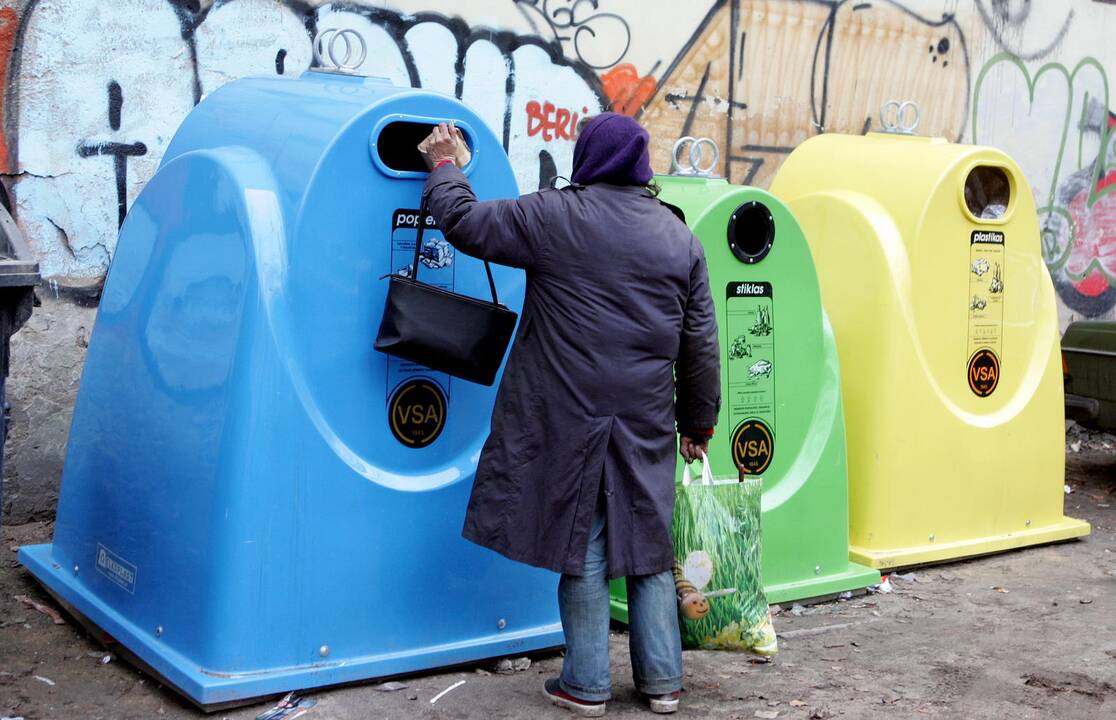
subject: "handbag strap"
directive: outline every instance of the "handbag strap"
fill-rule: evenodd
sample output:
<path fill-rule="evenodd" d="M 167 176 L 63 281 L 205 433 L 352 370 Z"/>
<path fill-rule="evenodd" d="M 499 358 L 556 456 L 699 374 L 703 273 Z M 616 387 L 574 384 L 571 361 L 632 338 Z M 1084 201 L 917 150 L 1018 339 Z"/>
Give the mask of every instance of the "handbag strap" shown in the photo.
<path fill-rule="evenodd" d="M 421 202 L 418 217 L 418 226 L 415 245 L 415 252 L 412 266 L 411 279 L 416 281 L 421 257 L 422 246 L 422 242 L 426 224 L 426 217 L 428 213 L 427 202 L 424 196 Z M 499 301 L 491 267 L 488 261 L 483 261 L 492 297 L 492 305 L 499 305 Z"/>

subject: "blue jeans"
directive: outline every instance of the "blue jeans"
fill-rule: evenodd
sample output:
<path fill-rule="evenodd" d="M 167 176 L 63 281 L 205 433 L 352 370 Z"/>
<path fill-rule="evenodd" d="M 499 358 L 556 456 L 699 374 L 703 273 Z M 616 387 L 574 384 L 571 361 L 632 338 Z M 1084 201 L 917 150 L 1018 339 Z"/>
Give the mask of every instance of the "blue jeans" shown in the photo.
<path fill-rule="evenodd" d="M 604 507 L 599 503 L 590 536 L 583 576 L 562 575 L 558 592 L 560 612 L 567 645 L 560 681 L 562 690 L 579 699 L 593 702 L 608 700 L 611 696 L 609 649 L 609 596 Z M 627 583 L 630 622 L 629 647 L 636 690 L 649 695 L 665 695 L 681 689 L 682 671 L 681 645 L 675 587 L 671 571 L 628 578 Z"/>

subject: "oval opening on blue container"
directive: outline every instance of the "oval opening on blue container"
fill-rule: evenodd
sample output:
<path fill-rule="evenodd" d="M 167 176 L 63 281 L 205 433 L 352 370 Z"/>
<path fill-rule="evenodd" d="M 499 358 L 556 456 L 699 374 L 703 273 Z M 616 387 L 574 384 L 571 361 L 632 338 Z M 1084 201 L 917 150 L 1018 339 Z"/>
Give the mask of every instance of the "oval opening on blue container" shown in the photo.
<path fill-rule="evenodd" d="M 421 177 L 429 173 L 426 164 L 417 146 L 429 135 L 437 124 L 450 121 L 451 119 L 420 118 L 411 116 L 396 115 L 386 117 L 379 123 L 373 132 L 370 145 L 373 157 L 379 167 L 387 174 L 399 177 Z M 476 144 L 472 131 L 467 124 L 454 120 L 454 124 L 461 130 L 471 154 L 476 155 Z M 473 164 L 471 160 L 466 167 L 466 173 Z"/>

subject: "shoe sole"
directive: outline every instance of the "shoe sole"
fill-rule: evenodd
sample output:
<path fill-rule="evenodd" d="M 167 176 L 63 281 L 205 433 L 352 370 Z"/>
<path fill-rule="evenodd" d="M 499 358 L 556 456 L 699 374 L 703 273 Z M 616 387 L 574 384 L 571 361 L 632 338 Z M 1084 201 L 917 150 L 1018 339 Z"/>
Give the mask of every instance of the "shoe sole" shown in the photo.
<path fill-rule="evenodd" d="M 650 709 L 652 713 L 659 714 L 671 714 L 677 712 L 679 705 L 679 700 L 670 700 L 666 701 L 657 699 L 650 699 Z"/>
<path fill-rule="evenodd" d="M 542 691 L 543 695 L 554 705 L 570 711 L 583 717 L 603 717 L 606 713 L 606 703 L 602 703 L 598 705 L 587 706 L 551 694 L 544 688 Z"/>

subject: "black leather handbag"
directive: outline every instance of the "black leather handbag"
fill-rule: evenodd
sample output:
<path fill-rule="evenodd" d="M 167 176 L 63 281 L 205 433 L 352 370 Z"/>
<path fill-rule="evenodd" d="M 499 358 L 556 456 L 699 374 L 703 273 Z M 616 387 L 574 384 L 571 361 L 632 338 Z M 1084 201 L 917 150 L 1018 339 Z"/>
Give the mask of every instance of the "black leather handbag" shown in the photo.
<path fill-rule="evenodd" d="M 427 211 L 424 201 L 419 213 L 414 259 L 410 276 L 391 275 L 382 322 L 375 342 L 376 350 L 467 380 L 488 386 L 492 385 L 511 340 L 518 317 L 516 313 L 499 303 L 496 287 L 489 262 L 484 263 L 492 298 L 491 302 L 459 294 L 417 280 Z"/>

